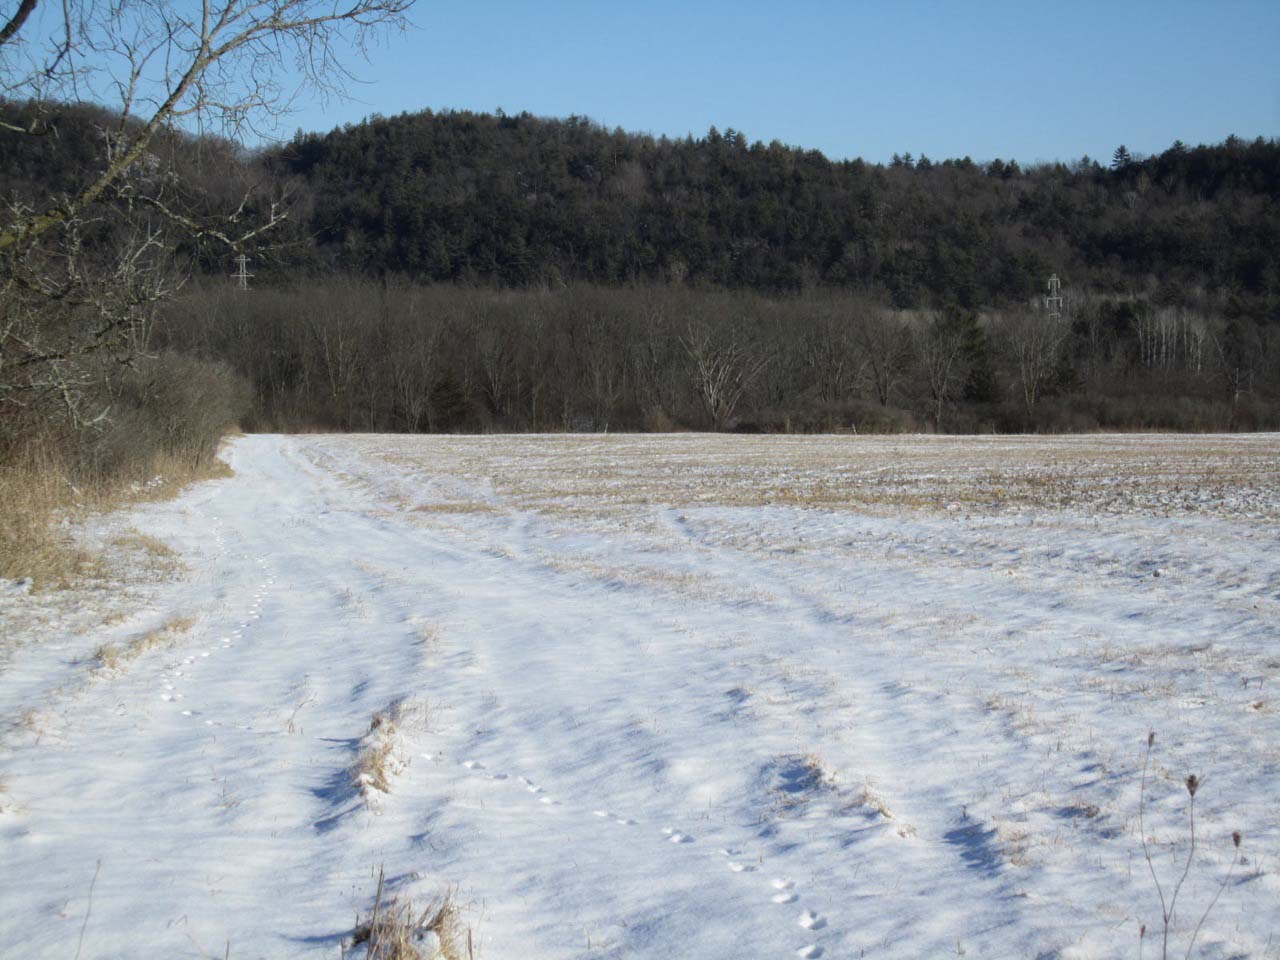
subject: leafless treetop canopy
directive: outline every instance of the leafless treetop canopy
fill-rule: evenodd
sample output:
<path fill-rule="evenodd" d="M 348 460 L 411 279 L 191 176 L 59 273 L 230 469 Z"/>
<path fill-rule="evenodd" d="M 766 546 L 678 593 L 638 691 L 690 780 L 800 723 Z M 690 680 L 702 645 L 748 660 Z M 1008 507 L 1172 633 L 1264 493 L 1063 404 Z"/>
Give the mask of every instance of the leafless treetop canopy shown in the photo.
<path fill-rule="evenodd" d="M 292 95 L 302 88 L 322 96 L 339 92 L 350 76 L 339 55 L 348 44 L 362 55 L 381 31 L 404 28 L 412 0 L 183 0 L 173 3 L 160 0 L 64 0 L 57 2 L 22 1 L 0 27 L 0 91 L 9 99 L 46 101 L 91 101 L 118 108 L 121 124 L 100 176 L 61 209 L 9 225 L 0 248 L 37 233 L 96 200 L 105 188 L 141 157 L 158 129 L 167 124 L 179 123 L 235 137 L 286 111 Z M 10 132 L 40 133 L 40 122 L 17 125 L 0 118 Z"/>

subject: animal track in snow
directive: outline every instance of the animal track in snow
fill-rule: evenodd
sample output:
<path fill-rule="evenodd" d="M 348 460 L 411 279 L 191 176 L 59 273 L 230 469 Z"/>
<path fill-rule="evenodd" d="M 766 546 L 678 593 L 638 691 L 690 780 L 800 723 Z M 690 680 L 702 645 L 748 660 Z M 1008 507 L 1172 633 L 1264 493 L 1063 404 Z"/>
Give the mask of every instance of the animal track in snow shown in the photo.
<path fill-rule="evenodd" d="M 736 873 L 753 872 L 757 869 L 752 865 L 734 861 L 732 861 L 727 865 L 731 871 Z"/>
<path fill-rule="evenodd" d="M 794 891 L 794 881 L 786 878 L 776 878 L 771 881 L 772 887 L 779 891 L 771 897 L 772 902 L 776 904 L 788 904 L 797 901 L 797 895 Z"/>
<path fill-rule="evenodd" d="M 800 916 L 797 921 L 800 926 L 806 929 L 813 930 L 818 930 L 823 928 L 827 925 L 827 921 L 823 917 L 811 910 L 806 910 Z"/>
<path fill-rule="evenodd" d="M 811 944 L 803 947 L 796 951 L 797 956 L 806 960 L 815 960 L 823 955 L 823 950 L 821 946 Z"/>

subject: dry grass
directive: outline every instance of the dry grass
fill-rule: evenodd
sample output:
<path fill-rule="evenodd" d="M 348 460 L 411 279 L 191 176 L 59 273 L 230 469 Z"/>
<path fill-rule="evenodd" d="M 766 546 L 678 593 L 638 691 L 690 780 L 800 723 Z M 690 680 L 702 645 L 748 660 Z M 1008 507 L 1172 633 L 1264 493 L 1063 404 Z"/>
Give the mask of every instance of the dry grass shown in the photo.
<path fill-rule="evenodd" d="M 143 473 L 151 479 L 77 485 L 71 482 L 54 461 L 33 457 L 0 466 L 0 563 L 0 579 L 18 580 L 31 579 L 38 590 L 67 588 L 87 581 L 107 579 L 108 573 L 102 560 L 79 547 L 58 520 L 74 521 L 93 513 L 116 509 L 136 503 L 164 500 L 177 495 L 184 487 L 195 481 L 231 476 L 231 469 L 219 459 L 199 469 L 176 458 L 160 458 L 152 461 Z M 158 560 L 168 548 L 139 534 L 137 540 L 120 546 L 142 547 Z"/>
<path fill-rule="evenodd" d="M 896 514 L 902 510 L 997 514 L 1010 510 L 1076 510 L 1094 514 L 1182 515 L 1263 518 L 1280 518 L 1280 445 L 1274 435 L 1225 436 L 1145 435 L 1099 435 L 1051 437 L 829 436 L 667 435 L 438 437 L 366 438 L 352 441 L 372 454 L 413 472 L 430 471 L 498 494 L 497 506 L 573 516 L 642 505 L 794 506 Z"/>
<path fill-rule="evenodd" d="M 106 556 L 113 579 L 128 581 L 136 579 L 164 579 L 172 576 L 184 568 L 177 552 L 158 539 L 133 529 L 111 539 L 107 545 L 111 550 Z"/>
<path fill-rule="evenodd" d="M 432 514 L 459 514 L 492 513 L 498 512 L 498 508 L 489 503 L 478 501 L 466 501 L 464 502 L 445 502 L 425 504 L 420 504 L 412 507 L 412 512 Z"/>
<path fill-rule="evenodd" d="M 391 702 L 386 709 L 373 714 L 367 734 L 361 738 L 356 758 L 350 769 L 351 784 L 368 803 L 372 803 L 378 794 L 390 793 L 392 779 L 404 769 L 406 762 L 401 753 L 401 730 L 410 726 L 425 726 L 427 717 L 426 706 L 417 700 L 401 698 Z"/>
<path fill-rule="evenodd" d="M 175 551 L 157 538 L 143 534 L 136 530 L 130 530 L 125 533 L 115 537 L 110 541 L 112 545 L 125 550 L 143 552 L 158 561 L 171 559 L 177 556 Z"/>
<path fill-rule="evenodd" d="M 864 808 L 873 811 L 886 820 L 895 820 L 894 814 L 883 797 L 876 791 L 871 783 L 867 782 L 851 800 L 851 807 Z"/>
<path fill-rule="evenodd" d="M 76 491 L 58 473 L 41 470 L 30 464 L 0 468 L 0 503 L 5 507 L 0 512 L 0 578 L 13 580 L 31 579 L 37 587 L 61 587 L 101 576 L 101 567 L 96 559 L 75 545 L 71 538 L 53 525 L 55 513 L 77 503 Z"/>
<path fill-rule="evenodd" d="M 148 651 L 171 645 L 179 635 L 189 630 L 195 621 L 191 618 L 187 617 L 171 618 L 157 629 L 150 631 L 125 642 L 116 644 L 104 644 L 98 647 L 93 656 L 99 670 L 109 672 L 120 671 L 130 662 Z"/>
<path fill-rule="evenodd" d="M 352 939 L 352 946 L 365 946 L 365 960 L 460 960 L 464 957 L 474 960 L 470 930 L 464 931 L 452 892 L 447 893 L 417 908 L 410 902 L 401 902 L 396 898 L 387 896 L 384 872 L 380 869 L 374 907 L 368 918 L 357 917 Z M 346 943 L 341 952 L 346 955 Z"/>
<path fill-rule="evenodd" d="M 760 592 L 739 589 L 723 579 L 706 574 L 674 570 L 654 565 L 640 565 L 620 566 L 577 557 L 566 557 L 547 554 L 541 560 L 548 568 L 562 573 L 583 575 L 607 585 L 622 587 L 648 587 L 681 595 L 705 599 L 717 598 L 724 601 L 747 603 L 762 600 Z"/>

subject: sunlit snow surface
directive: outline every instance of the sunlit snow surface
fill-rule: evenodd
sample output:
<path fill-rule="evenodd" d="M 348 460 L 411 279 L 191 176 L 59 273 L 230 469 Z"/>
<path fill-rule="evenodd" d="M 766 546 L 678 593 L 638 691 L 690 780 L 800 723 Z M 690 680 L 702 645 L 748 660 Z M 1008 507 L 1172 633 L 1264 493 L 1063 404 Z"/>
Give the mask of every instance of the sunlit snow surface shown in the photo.
<path fill-rule="evenodd" d="M 1159 956 L 1160 908 L 1137 828 L 1146 734 L 1156 731 L 1144 817 L 1155 867 L 1168 896 L 1188 857 L 1186 775 L 1197 773 L 1196 852 L 1174 916 L 1170 955 L 1183 956 L 1207 904 L 1223 888 L 1194 945 L 1196 957 L 1280 956 L 1280 436 L 1245 437 L 915 438 L 630 437 L 243 437 L 225 454 L 237 474 L 80 531 L 91 545 L 133 528 L 177 550 L 186 574 L 148 575 L 130 568 L 117 591 L 0 596 L 0 955 L 75 956 L 116 957 L 255 957 L 336 957 L 384 867 L 394 895 L 424 901 L 452 888 L 480 960 L 607 957 L 1135 957 L 1145 923 L 1148 955 Z M 390 793 L 363 800 L 346 774 L 373 715 L 401 696 L 426 702 L 425 719 L 401 727 Z M 195 618 L 187 633 L 114 672 L 95 671 L 91 653 L 181 617 Z M 1245 835 L 1235 867 L 1231 831 Z"/>

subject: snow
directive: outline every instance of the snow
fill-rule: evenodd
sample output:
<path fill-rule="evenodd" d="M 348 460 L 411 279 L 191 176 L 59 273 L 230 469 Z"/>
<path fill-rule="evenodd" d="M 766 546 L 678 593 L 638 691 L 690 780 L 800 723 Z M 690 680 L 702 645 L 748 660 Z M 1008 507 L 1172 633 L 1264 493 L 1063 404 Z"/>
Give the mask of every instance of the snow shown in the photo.
<path fill-rule="evenodd" d="M 81 535 L 96 544 L 133 529 L 176 550 L 186 573 L 134 577 L 122 590 L 0 597 L 0 954 L 75 956 L 110 957 L 331 957 L 372 903 L 380 866 L 394 895 L 422 902 L 452 892 L 478 957 L 1104 957 L 1137 955 L 1140 925 L 1158 940 L 1161 914 L 1138 826 L 1147 732 L 1156 731 L 1142 815 L 1155 867 L 1168 895 L 1188 855 L 1186 775 L 1197 773 L 1196 848 L 1170 938 L 1179 957 L 1218 888 L 1194 956 L 1280 956 L 1280 718 L 1280 436 L 1230 437 L 945 438 L 248 436 L 226 451 L 236 475 L 101 521 Z M 94 650 L 157 635 L 165 638 L 110 671 L 96 667 Z M 387 792 L 353 769 L 359 755 L 385 744 Z"/>

